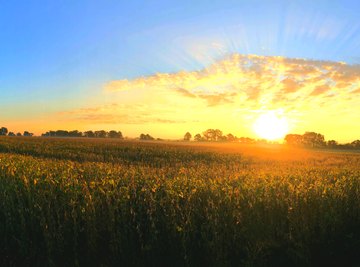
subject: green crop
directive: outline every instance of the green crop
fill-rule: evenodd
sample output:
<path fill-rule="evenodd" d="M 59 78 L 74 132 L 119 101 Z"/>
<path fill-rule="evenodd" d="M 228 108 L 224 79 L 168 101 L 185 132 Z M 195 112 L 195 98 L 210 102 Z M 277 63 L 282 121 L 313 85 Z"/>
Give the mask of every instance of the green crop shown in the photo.
<path fill-rule="evenodd" d="M 102 140 L 21 138 L 0 138 L 0 266 L 324 266 L 355 266 L 360 263 L 358 256 L 360 244 L 360 155 L 336 152 L 292 150 L 284 147 L 261 147 L 232 144 L 208 144 L 190 145 L 178 143 L 156 143 Z"/>

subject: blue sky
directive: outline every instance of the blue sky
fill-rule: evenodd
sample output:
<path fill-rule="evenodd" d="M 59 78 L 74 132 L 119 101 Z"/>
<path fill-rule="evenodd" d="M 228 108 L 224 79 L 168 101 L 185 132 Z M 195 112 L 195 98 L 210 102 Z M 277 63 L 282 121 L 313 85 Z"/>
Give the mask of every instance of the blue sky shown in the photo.
<path fill-rule="evenodd" d="M 266 55 L 337 61 L 344 61 L 350 64 L 360 63 L 360 1 L 182 1 L 11 1 L 0 1 L 0 120 L 33 117 L 42 114 L 80 107 L 87 103 L 91 97 L 101 97 L 103 85 L 112 80 L 128 79 L 160 73 L 199 70 L 231 53 Z"/>

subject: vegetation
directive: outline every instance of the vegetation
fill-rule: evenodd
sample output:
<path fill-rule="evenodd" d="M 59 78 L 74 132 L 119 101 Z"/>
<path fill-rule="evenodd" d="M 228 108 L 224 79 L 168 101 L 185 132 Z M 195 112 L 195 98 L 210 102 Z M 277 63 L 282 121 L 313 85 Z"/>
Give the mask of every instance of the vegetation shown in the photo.
<path fill-rule="evenodd" d="M 360 235 L 360 154 L 309 151 L 285 146 L 263 146 L 222 143 L 184 143 L 123 141 L 111 139 L 90 139 L 22 138 L 0 137 L 0 266 L 253 266 L 354 266 L 359 263 L 358 254 Z"/>
<path fill-rule="evenodd" d="M 104 130 L 92 131 L 87 131 L 83 132 L 76 130 L 70 131 L 62 130 L 59 130 L 55 131 L 51 131 L 47 132 L 41 136 L 45 137 L 78 137 L 99 138 L 117 138 L 122 139 L 123 137 L 122 132 L 118 131 L 112 130 L 108 132 Z"/>
<path fill-rule="evenodd" d="M 360 149 L 360 140 L 355 140 L 350 143 L 340 144 L 335 140 L 330 140 L 326 141 L 324 135 L 314 132 L 305 132 L 303 135 L 299 134 L 287 134 L 284 139 L 285 143 L 292 146 L 311 148 L 343 149 L 347 150 L 350 149 Z M 202 134 L 198 133 L 193 136 L 190 132 L 185 132 L 183 139 L 185 141 L 189 141 L 193 138 L 194 141 L 201 142 L 233 142 L 247 144 L 265 144 L 270 142 L 264 139 L 255 139 L 247 137 L 238 137 L 230 133 L 224 136 L 222 131 L 218 129 L 212 129 L 210 128 L 203 132 Z M 93 131 L 87 131 L 83 132 L 76 130 L 69 131 L 65 130 L 59 130 L 55 131 L 49 131 L 41 135 L 43 137 L 77 137 L 100 138 L 109 138 L 124 139 L 122 132 L 114 130 L 108 131 L 103 130 Z M 0 136 L 11 136 L 9 137 L 22 136 L 30 137 L 34 134 L 24 130 L 24 134 L 19 133 L 9 132 L 6 127 L 0 127 Z M 155 138 L 149 134 L 141 133 L 139 137 L 135 139 L 148 141 L 155 140 Z M 157 141 L 164 141 L 160 138 L 156 138 Z"/>
<path fill-rule="evenodd" d="M 338 142 L 334 140 L 328 140 L 326 143 L 324 136 L 324 135 L 318 133 L 312 132 L 306 132 L 302 135 L 298 134 L 287 134 L 284 139 L 287 144 L 289 145 L 296 146 L 300 146 L 314 148 L 319 148 L 342 149 L 360 149 L 360 140 L 356 140 L 350 143 L 344 144 L 338 144 Z"/>

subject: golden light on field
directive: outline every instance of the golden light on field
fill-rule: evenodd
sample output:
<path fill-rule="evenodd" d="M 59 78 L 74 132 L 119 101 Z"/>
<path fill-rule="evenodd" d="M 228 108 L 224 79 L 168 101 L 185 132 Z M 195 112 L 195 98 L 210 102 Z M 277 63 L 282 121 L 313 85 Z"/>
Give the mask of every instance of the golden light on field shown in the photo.
<path fill-rule="evenodd" d="M 288 132 L 288 123 L 285 117 L 280 117 L 273 112 L 270 111 L 260 115 L 256 120 L 253 126 L 253 128 L 255 132 L 259 137 L 270 140 L 274 140 L 283 138 Z"/>

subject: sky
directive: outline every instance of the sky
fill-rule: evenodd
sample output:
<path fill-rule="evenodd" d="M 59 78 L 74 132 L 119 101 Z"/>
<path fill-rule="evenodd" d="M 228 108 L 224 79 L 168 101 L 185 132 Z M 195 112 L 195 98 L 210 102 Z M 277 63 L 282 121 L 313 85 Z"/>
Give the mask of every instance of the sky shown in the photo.
<path fill-rule="evenodd" d="M 256 138 L 254 124 L 262 115 L 271 113 L 287 122 L 289 132 L 302 134 L 306 131 L 315 131 L 324 134 L 325 138 L 346 142 L 360 138 L 360 28 L 360 1 L 315 1 L 241 1 L 81 1 L 6 1 L 0 0 L 0 124 L 15 132 L 27 130 L 39 135 L 49 130 L 112 130 L 121 130 L 125 136 L 135 137 L 145 132 L 160 138 L 181 138 L 185 132 L 200 133 L 209 128 L 219 128 L 225 133 Z"/>

